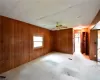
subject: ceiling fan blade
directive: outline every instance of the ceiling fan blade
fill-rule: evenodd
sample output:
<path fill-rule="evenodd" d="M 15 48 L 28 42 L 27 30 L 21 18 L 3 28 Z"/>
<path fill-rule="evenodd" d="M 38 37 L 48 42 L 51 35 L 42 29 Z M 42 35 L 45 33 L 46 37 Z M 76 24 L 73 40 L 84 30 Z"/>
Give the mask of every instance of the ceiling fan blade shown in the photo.
<path fill-rule="evenodd" d="M 60 27 L 63 28 L 67 28 L 69 27 L 63 26 Z"/>
<path fill-rule="evenodd" d="M 60 30 L 60 28 L 56 27 L 54 28 L 51 29 L 53 30 Z"/>

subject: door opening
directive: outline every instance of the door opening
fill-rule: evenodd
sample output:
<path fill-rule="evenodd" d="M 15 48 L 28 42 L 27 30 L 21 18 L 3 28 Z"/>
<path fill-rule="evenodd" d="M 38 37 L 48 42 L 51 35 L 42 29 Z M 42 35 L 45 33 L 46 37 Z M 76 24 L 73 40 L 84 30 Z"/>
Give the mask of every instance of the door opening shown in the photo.
<path fill-rule="evenodd" d="M 81 51 L 80 40 L 80 32 L 76 32 L 78 33 L 75 33 L 75 40 L 74 38 L 75 42 L 75 52 L 77 53 Z"/>
<path fill-rule="evenodd" d="M 84 56 L 89 59 L 89 55 L 87 55 L 88 53 L 88 28 L 82 28 L 80 29 L 74 29 L 74 53 L 80 55 L 80 56 Z"/>

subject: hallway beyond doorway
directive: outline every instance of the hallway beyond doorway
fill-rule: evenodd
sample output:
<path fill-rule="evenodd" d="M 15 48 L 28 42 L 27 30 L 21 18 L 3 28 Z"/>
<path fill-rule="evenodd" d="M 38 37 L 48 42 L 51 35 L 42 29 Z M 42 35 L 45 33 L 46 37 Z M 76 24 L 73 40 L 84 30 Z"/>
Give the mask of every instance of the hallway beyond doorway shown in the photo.
<path fill-rule="evenodd" d="M 81 45 L 80 38 L 80 32 L 76 33 L 75 34 L 75 52 L 80 52 L 81 50 L 81 48 L 80 43 Z"/>

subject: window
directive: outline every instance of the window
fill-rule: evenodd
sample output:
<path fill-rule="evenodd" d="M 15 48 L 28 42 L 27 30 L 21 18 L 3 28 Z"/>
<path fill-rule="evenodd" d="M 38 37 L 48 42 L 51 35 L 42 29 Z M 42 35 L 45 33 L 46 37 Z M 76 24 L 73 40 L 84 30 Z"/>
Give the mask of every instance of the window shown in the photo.
<path fill-rule="evenodd" d="M 41 36 L 33 36 L 33 48 L 38 48 L 43 46 L 43 37 Z"/>

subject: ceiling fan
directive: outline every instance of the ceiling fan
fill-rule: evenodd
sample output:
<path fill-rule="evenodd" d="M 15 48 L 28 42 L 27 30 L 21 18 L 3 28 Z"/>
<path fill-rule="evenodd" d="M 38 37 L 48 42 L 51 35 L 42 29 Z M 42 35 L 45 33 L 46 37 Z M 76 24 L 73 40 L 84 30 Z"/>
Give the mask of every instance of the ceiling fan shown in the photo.
<path fill-rule="evenodd" d="M 67 29 L 68 27 L 64 25 L 63 26 L 60 22 L 56 22 L 56 27 L 52 29 L 54 30 L 58 30 Z"/>

